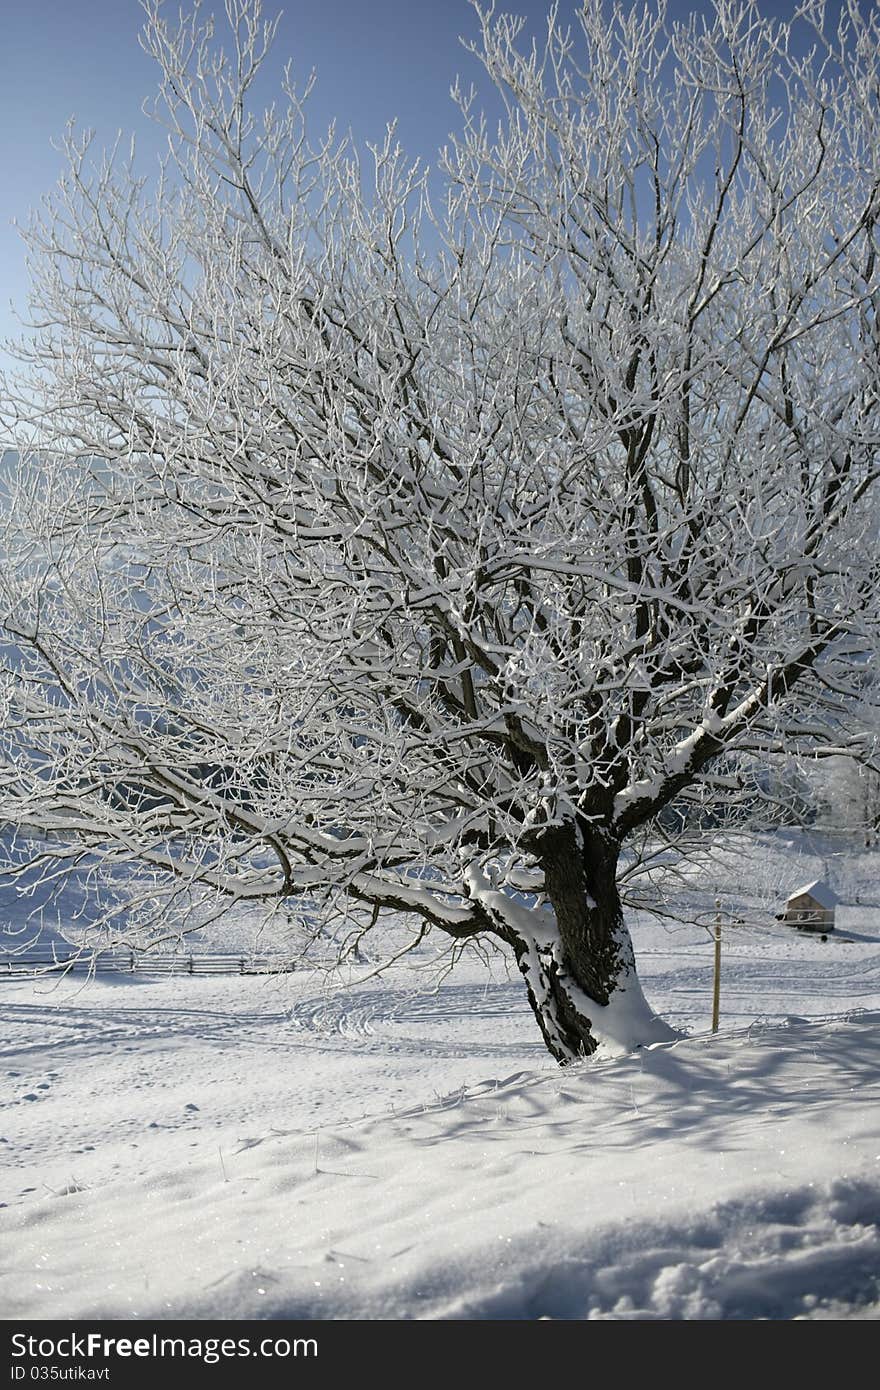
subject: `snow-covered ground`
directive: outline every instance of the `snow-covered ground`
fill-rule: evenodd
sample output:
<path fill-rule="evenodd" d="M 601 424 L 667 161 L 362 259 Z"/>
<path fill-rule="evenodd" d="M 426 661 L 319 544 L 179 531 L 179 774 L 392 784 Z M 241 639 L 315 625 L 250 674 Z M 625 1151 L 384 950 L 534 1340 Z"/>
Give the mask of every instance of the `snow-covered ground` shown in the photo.
<path fill-rule="evenodd" d="M 775 843 L 747 864 L 732 856 L 725 872 L 681 888 L 674 919 L 639 914 L 634 933 L 649 1001 L 689 1036 L 635 1055 L 559 1070 L 545 1053 L 518 979 L 509 977 L 502 958 L 467 955 L 448 974 L 427 948 L 360 984 L 328 982 L 317 970 L 272 977 L 125 978 L 0 981 L 1 1310 L 4 1318 L 667 1318 L 877 1318 L 880 1314 L 880 893 L 877 854 L 811 858 L 808 845 Z M 819 865 L 843 897 L 838 931 L 825 942 L 775 923 L 767 904 Z M 715 893 L 743 923 L 724 927 L 720 1033 L 711 1036 L 712 943 L 706 930 L 680 921 L 713 909 Z"/>

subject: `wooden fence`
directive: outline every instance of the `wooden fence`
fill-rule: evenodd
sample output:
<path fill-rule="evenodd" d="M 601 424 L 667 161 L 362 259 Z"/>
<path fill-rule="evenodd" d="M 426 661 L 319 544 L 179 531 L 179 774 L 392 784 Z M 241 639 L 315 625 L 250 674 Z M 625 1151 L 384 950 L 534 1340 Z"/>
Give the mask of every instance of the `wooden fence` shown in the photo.
<path fill-rule="evenodd" d="M 118 973 L 144 975 L 192 975 L 265 974 L 290 973 L 305 964 L 277 954 L 251 955 L 137 952 L 118 948 L 97 952 L 72 950 L 68 957 L 51 950 L 34 948 L 20 952 L 0 951 L 0 980 L 41 975 Z"/>

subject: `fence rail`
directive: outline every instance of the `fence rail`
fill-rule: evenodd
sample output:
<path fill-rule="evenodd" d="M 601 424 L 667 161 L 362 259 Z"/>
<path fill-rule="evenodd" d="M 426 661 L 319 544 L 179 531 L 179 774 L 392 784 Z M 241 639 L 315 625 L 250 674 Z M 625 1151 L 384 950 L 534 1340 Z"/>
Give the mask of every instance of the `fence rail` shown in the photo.
<path fill-rule="evenodd" d="M 47 974 L 85 974 L 112 973 L 162 975 L 257 974 L 289 973 L 302 967 L 303 963 L 281 955 L 251 955 L 139 952 L 113 948 L 106 951 L 73 950 L 67 957 L 50 950 L 27 950 L 20 952 L 0 952 L 0 980 Z"/>

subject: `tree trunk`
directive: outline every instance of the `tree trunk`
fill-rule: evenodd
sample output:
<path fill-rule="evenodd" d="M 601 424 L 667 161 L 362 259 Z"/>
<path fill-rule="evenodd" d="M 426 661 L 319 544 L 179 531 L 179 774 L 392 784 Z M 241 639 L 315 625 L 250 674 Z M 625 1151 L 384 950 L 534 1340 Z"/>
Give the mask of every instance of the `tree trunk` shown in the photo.
<path fill-rule="evenodd" d="M 544 870 L 546 896 L 552 909 L 532 935 L 518 934 L 513 947 L 527 987 L 529 1000 L 549 1051 L 563 1065 L 591 1055 L 601 1047 L 607 1053 L 625 1052 L 650 1043 L 673 1040 L 679 1035 L 651 1012 L 638 981 L 631 941 L 624 919 L 616 878 L 620 844 L 597 830 L 565 826 L 542 832 L 535 848 Z"/>

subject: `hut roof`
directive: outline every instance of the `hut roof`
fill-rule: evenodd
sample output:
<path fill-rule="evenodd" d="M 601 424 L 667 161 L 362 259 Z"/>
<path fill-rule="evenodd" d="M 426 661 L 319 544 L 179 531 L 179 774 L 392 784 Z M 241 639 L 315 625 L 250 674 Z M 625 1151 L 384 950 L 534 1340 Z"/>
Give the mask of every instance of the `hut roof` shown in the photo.
<path fill-rule="evenodd" d="M 794 898 L 808 895 L 823 908 L 833 908 L 838 902 L 838 898 L 828 884 L 821 880 L 816 880 L 795 889 L 789 893 L 787 901 L 790 903 Z"/>

